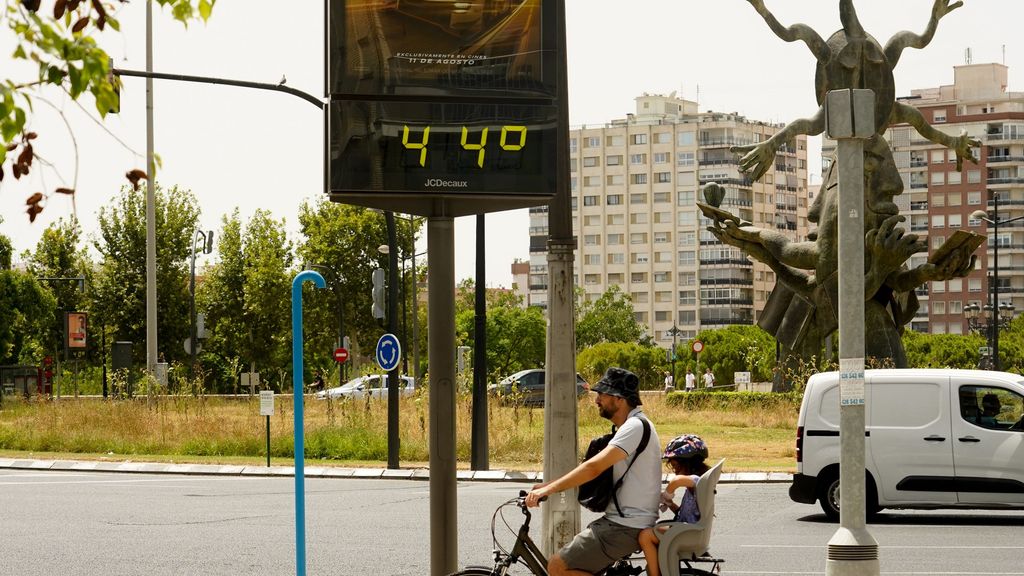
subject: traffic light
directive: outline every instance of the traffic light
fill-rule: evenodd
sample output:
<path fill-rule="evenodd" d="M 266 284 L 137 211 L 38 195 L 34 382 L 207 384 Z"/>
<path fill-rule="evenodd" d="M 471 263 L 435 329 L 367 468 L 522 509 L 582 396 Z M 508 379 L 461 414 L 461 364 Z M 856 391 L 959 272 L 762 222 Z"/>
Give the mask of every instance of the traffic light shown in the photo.
<path fill-rule="evenodd" d="M 372 316 L 376 319 L 383 319 L 385 316 L 385 298 L 384 285 L 385 271 L 381 268 L 376 268 L 372 274 Z"/>

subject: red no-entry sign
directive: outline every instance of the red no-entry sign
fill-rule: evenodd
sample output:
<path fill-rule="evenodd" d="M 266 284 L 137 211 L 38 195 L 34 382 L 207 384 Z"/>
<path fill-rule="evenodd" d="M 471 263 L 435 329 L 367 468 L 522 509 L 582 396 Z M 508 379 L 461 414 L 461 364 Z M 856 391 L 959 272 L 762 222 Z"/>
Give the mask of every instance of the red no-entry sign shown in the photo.
<path fill-rule="evenodd" d="M 337 362 L 342 363 L 346 362 L 349 357 L 349 352 L 346 348 L 340 347 L 342 348 L 337 348 L 334 352 L 334 358 Z"/>

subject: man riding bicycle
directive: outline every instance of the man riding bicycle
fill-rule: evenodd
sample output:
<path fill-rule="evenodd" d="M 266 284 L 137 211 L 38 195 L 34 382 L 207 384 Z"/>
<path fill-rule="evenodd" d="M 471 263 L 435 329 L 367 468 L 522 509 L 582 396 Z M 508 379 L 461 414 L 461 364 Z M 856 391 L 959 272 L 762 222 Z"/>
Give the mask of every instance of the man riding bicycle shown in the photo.
<path fill-rule="evenodd" d="M 658 519 L 661 482 L 660 442 L 652 424 L 647 421 L 650 431 L 648 447 L 637 453 L 643 436 L 646 417 L 640 408 L 639 384 L 637 376 L 628 370 L 611 367 L 591 390 L 597 392 L 596 404 L 602 417 L 611 421 L 617 428 L 617 432 L 605 449 L 561 477 L 535 486 L 526 498 L 526 506 L 537 507 L 542 497 L 580 486 L 611 467 L 615 481 L 624 479 L 614 501 L 606 508 L 604 516 L 594 521 L 568 544 L 549 558 L 548 567 L 549 576 L 591 576 L 638 549 L 638 536 L 643 529 L 653 526 Z"/>

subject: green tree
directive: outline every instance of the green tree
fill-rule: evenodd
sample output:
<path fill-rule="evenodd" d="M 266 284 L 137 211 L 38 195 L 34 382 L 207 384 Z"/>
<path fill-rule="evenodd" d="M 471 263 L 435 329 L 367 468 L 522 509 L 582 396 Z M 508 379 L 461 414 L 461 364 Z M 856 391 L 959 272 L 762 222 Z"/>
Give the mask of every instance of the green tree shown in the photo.
<path fill-rule="evenodd" d="M 375 268 L 388 269 L 387 257 L 378 252 L 379 247 L 388 243 L 385 219 L 381 213 L 366 208 L 336 203 L 320 198 L 312 204 L 305 202 L 299 208 L 299 225 L 305 240 L 297 249 L 299 263 L 321 272 L 327 283 L 327 290 L 318 290 L 307 299 L 304 308 L 307 337 L 306 349 L 315 351 L 307 365 L 320 370 L 332 368 L 330 354 L 338 340 L 338 295 L 340 291 L 346 335 L 350 337 L 354 354 L 370 354 L 383 331 L 382 324 L 372 317 L 371 275 Z M 397 235 L 400 256 L 408 256 L 413 253 L 414 237 L 423 221 L 397 218 Z M 415 312 L 415 308 L 407 304 L 407 315 Z M 404 289 L 405 297 L 411 301 L 411 291 Z M 424 324 L 421 328 L 421 339 L 426 332 Z M 407 283 L 411 281 L 411 274 L 407 274 Z"/>
<path fill-rule="evenodd" d="M 92 266 L 81 240 L 81 229 L 76 219 L 67 220 L 61 219 L 48 226 L 44 231 L 33 252 L 25 254 L 25 260 L 29 274 L 36 278 L 50 278 L 54 280 L 41 280 L 43 287 L 52 294 L 56 301 L 57 314 L 68 311 L 89 311 L 90 306 L 87 294 L 83 289 L 91 286 Z M 51 324 L 47 342 L 53 351 L 62 341 L 63 329 L 62 322 L 56 317 Z M 99 350 L 95 338 L 89 338 L 90 351 Z M 91 323 L 90 332 L 95 333 L 95 328 L 98 324 Z M 81 284 L 71 278 L 83 278 Z"/>
<path fill-rule="evenodd" d="M 32 363 L 37 365 L 46 351 L 51 349 L 47 344 L 51 324 L 56 320 L 55 311 L 55 302 L 53 296 L 40 285 L 30 273 L 11 270 L 12 243 L 6 235 L 0 234 L 0 364 Z M 0 224 L 4 220 L 0 216 Z"/>
<path fill-rule="evenodd" d="M 75 100 L 87 93 L 92 95 L 97 112 L 102 116 L 118 108 L 120 79 L 110 77 L 109 57 L 93 38 L 108 27 L 120 31 L 120 24 L 114 16 L 118 5 L 110 0 L 56 0 L 44 3 L 40 0 L 7 0 L 0 9 L 0 20 L 13 34 L 16 45 L 11 58 L 29 63 L 25 68 L 36 71 L 32 77 L 24 79 L 0 77 L 0 181 L 7 172 L 17 178 L 30 172 L 38 153 L 40 135 L 27 130 L 38 90 L 47 85 L 56 87 Z M 156 0 L 160 5 L 169 8 L 174 18 L 186 24 L 198 17 L 204 21 L 210 16 L 215 0 Z M 28 213 L 31 220 L 40 212 L 47 196 L 54 193 L 75 194 L 73 189 L 57 188 L 51 191 L 34 193 L 28 200 Z M 128 0 L 116 0 L 121 5 Z"/>
<path fill-rule="evenodd" d="M 635 316 L 630 296 L 622 292 L 618 285 L 612 285 L 595 301 L 586 301 L 582 290 L 576 290 L 577 301 L 575 309 L 576 341 L 577 352 L 601 342 L 639 342 L 647 327 L 637 322 Z"/>
<path fill-rule="evenodd" d="M 111 341 L 120 340 L 135 342 L 133 353 L 138 364 L 145 364 L 146 237 L 145 195 L 126 187 L 105 207 L 101 208 L 98 218 L 100 233 L 94 245 L 102 258 L 98 272 L 93 283 L 95 290 L 94 310 L 111 330 Z M 157 304 L 159 349 L 167 361 L 184 361 L 187 357 L 183 344 L 191 329 L 188 279 L 193 235 L 199 212 L 194 195 L 175 186 L 169 189 L 156 186 L 156 239 L 158 300 Z"/>
<path fill-rule="evenodd" d="M 774 338 L 757 326 L 734 325 L 719 329 L 701 331 L 697 336 L 705 346 L 700 356 L 700 373 L 710 366 L 717 385 L 733 384 L 734 372 L 751 372 L 751 381 L 760 382 L 771 381 L 776 363 L 775 358 L 776 343 Z M 692 368 L 697 372 L 697 358 L 687 342 L 679 345 L 681 364 L 677 363 L 677 372 L 685 373 L 686 368 Z"/>
<path fill-rule="evenodd" d="M 663 380 L 662 373 L 665 369 L 666 358 L 665 349 L 637 342 L 601 342 L 579 352 L 576 360 L 577 370 L 593 385 L 610 366 L 626 368 L 638 375 L 642 389 L 656 389 L 661 387 Z"/>
<path fill-rule="evenodd" d="M 914 368 L 976 368 L 979 361 L 978 348 L 985 345 L 985 339 L 981 335 L 927 334 L 906 330 L 902 337 L 908 360 L 908 366 Z"/>
<path fill-rule="evenodd" d="M 524 369 L 543 367 L 546 351 L 546 321 L 540 308 L 522 306 L 522 299 L 511 291 L 499 289 L 490 289 L 485 292 L 486 306 L 486 325 L 487 369 L 489 381 L 494 381 Z M 475 282 L 469 278 L 459 283 L 456 295 L 456 323 L 457 345 L 470 347 L 475 355 L 476 316 L 475 307 Z"/>

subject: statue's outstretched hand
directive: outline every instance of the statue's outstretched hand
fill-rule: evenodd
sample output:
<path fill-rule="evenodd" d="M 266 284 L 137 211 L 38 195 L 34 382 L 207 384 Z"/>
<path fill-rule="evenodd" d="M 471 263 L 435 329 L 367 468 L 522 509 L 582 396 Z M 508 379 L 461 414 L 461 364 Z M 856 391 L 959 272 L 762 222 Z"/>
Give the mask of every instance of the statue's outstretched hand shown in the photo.
<path fill-rule="evenodd" d="M 963 130 L 958 137 L 955 138 L 953 147 L 956 153 L 956 168 L 958 172 L 962 171 L 963 162 L 965 159 L 969 160 L 973 163 L 978 164 L 978 159 L 974 153 L 974 149 L 980 149 L 981 145 L 981 140 L 968 136 L 966 130 Z"/>
<path fill-rule="evenodd" d="M 897 228 L 896 225 L 906 220 L 904 216 L 894 215 L 885 219 L 879 227 L 868 231 L 865 235 L 865 248 L 871 254 L 872 270 L 880 278 L 885 278 L 891 273 L 896 271 L 914 254 L 926 251 L 928 245 L 915 234 L 907 234 L 903 228 Z"/>
<path fill-rule="evenodd" d="M 757 181 L 771 168 L 778 148 L 769 140 L 757 144 L 731 147 L 729 151 L 742 155 L 739 161 L 739 165 L 742 172 L 748 175 L 752 180 Z"/>
<path fill-rule="evenodd" d="M 935 0 L 933 8 L 933 18 L 937 20 L 952 12 L 952 11 L 963 6 L 963 1 L 959 0 L 951 3 L 951 0 Z"/>

